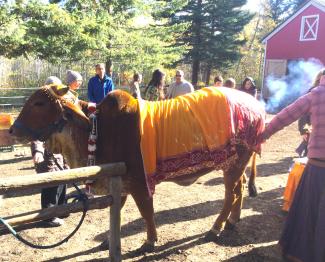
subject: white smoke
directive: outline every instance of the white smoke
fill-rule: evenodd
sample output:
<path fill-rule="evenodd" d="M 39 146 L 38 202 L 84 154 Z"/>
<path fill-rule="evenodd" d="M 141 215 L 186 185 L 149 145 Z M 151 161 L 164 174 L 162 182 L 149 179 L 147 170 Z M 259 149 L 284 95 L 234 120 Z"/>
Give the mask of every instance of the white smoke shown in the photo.
<path fill-rule="evenodd" d="M 318 59 L 313 58 L 306 61 L 296 61 L 288 63 L 288 74 L 280 78 L 276 78 L 271 75 L 267 77 L 266 81 L 266 85 L 271 95 L 265 104 L 265 108 L 267 112 L 272 113 L 276 113 L 285 107 L 293 102 L 298 98 L 308 92 L 311 87 L 315 77 L 318 72 L 324 67 Z"/>

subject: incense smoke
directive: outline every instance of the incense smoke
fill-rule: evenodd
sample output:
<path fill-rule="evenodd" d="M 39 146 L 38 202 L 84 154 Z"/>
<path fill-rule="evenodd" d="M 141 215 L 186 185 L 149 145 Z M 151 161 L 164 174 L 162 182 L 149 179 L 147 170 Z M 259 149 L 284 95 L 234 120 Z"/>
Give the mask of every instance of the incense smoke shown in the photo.
<path fill-rule="evenodd" d="M 266 82 L 266 88 L 268 88 L 270 95 L 265 106 L 266 111 L 269 113 L 276 113 L 285 107 L 293 102 L 302 95 L 306 94 L 311 87 L 313 83 L 315 77 L 318 72 L 324 67 L 321 62 L 317 59 L 312 58 L 307 61 L 296 61 L 288 63 L 288 74 L 280 78 L 276 78 L 271 75 L 267 77 Z"/>

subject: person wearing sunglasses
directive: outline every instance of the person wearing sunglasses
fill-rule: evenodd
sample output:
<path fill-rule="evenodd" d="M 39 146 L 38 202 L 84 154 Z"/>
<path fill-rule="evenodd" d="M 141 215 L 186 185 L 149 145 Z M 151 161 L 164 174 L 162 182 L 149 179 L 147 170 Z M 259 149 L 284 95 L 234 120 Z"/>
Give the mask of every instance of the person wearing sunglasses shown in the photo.
<path fill-rule="evenodd" d="M 184 72 L 181 70 L 177 70 L 176 73 L 175 78 L 175 82 L 170 85 L 167 91 L 167 93 L 166 98 L 169 99 L 174 98 L 178 96 L 193 92 L 194 92 L 194 89 L 192 84 L 184 79 Z"/>

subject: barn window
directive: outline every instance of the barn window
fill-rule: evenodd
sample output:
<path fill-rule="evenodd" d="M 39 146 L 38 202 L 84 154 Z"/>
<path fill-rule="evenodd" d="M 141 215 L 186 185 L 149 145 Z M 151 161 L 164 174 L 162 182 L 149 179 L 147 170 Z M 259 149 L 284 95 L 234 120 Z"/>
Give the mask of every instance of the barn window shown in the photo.
<path fill-rule="evenodd" d="M 309 16 L 303 16 L 301 22 L 300 41 L 308 41 L 317 40 L 318 29 L 319 21 L 319 15 L 311 15 Z"/>

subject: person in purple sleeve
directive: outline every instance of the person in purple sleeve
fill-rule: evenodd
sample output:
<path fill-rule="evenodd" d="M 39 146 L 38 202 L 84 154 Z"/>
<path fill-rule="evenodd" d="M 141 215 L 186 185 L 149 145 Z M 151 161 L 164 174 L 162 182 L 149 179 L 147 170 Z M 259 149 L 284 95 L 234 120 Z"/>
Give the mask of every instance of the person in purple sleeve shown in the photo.
<path fill-rule="evenodd" d="M 280 112 L 270 121 L 265 130 L 260 136 L 259 141 L 267 139 L 286 126 L 297 120 L 304 115 L 308 114 L 310 117 L 310 122 L 312 127 L 309 139 L 307 156 L 308 160 L 307 164 L 303 173 L 285 223 L 279 243 L 285 258 L 290 261 L 315 262 L 325 262 L 325 68 L 319 72 L 320 78 L 319 85 L 287 107 Z"/>

